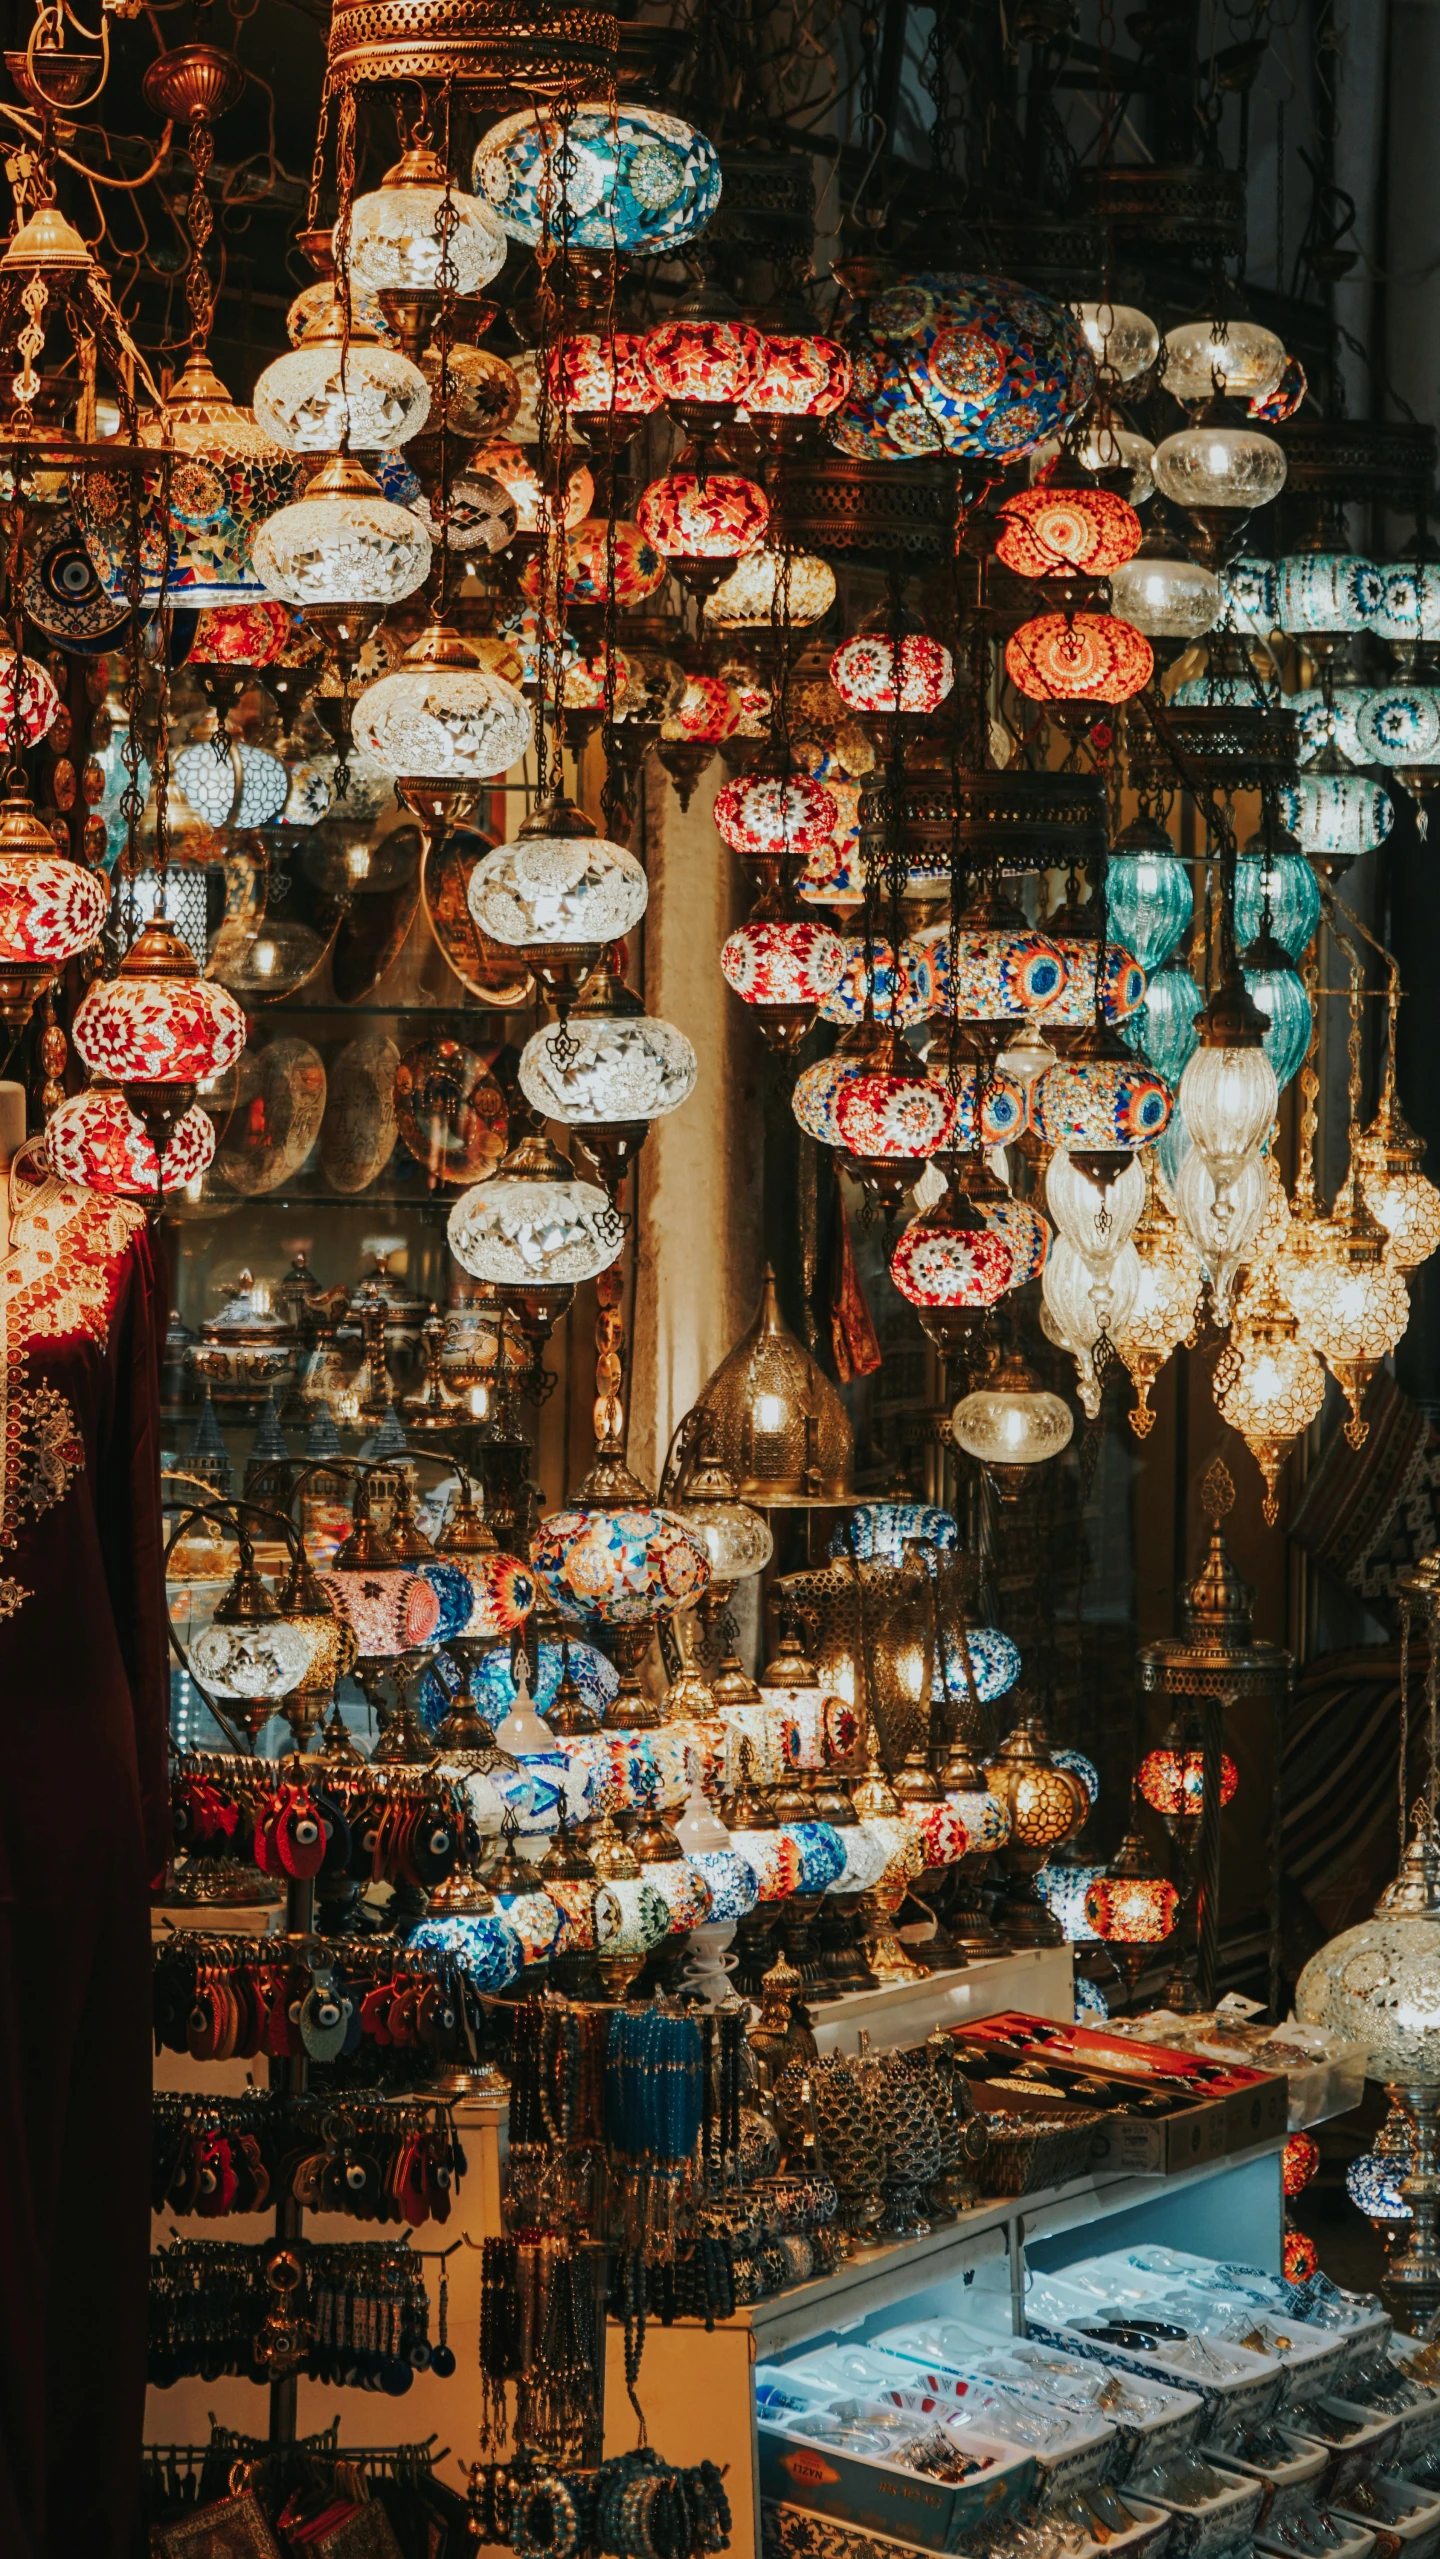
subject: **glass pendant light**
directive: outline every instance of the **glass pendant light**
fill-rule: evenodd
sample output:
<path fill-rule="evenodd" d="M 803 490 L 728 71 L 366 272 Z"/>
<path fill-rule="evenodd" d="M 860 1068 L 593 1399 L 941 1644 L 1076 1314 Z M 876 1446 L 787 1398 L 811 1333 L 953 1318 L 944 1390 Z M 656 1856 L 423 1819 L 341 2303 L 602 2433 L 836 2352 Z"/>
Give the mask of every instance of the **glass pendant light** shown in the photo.
<path fill-rule="evenodd" d="M 728 936 L 719 955 L 722 972 L 733 991 L 752 1008 L 766 1045 L 785 1052 L 796 1048 L 813 1021 L 818 1007 L 838 984 L 844 967 L 844 950 L 838 935 L 816 920 L 788 917 L 778 891 L 772 905 L 764 897 L 753 916 Z"/>
<path fill-rule="evenodd" d="M 449 290 L 462 297 L 477 295 L 499 274 L 507 253 L 506 233 L 487 203 L 448 182 L 444 163 L 428 144 L 417 140 L 383 176 L 379 189 L 356 197 L 351 210 L 349 252 L 352 277 L 365 289 L 402 295 L 439 293 L 448 230 Z"/>
<path fill-rule="evenodd" d="M 1114 706 L 1128 700 L 1149 682 L 1155 667 L 1150 641 L 1130 623 L 1111 614 L 1077 612 L 1045 615 L 1023 624 L 1005 643 L 1004 664 L 1011 682 L 1029 699 L 1045 702 L 1095 701 Z"/>
<path fill-rule="evenodd" d="M 1192 1141 L 1216 1184 L 1217 1208 L 1240 1167 L 1259 1145 L 1274 1118 L 1278 1097 L 1277 1079 L 1263 1046 L 1265 1022 L 1245 988 L 1237 970 L 1232 968 L 1195 1023 L 1199 1046 L 1184 1068 L 1179 1087 L 1180 1108 Z"/>
<path fill-rule="evenodd" d="M 386 605 L 401 601 L 423 584 L 431 565 L 431 542 L 417 515 L 386 500 L 372 476 L 347 455 L 322 465 L 304 497 L 268 518 L 256 537 L 251 558 L 257 575 L 269 591 L 294 606 Z"/>
<path fill-rule="evenodd" d="M 1354 1154 L 1346 1185 L 1329 1218 L 1329 1248 L 1323 1255 L 1296 1263 L 1283 1259 L 1278 1273 L 1283 1291 L 1304 1335 L 1341 1385 L 1351 1409 L 1345 1432 L 1352 1447 L 1362 1446 L 1368 1429 L 1361 1412 L 1368 1383 L 1407 1328 L 1410 1304 L 1403 1274 L 1390 1255 L 1387 1235 L 1366 1204 Z"/>
<path fill-rule="evenodd" d="M 567 1017 L 563 1030 L 539 1028 L 521 1052 L 518 1075 L 522 1092 L 539 1116 L 578 1129 L 588 1146 L 593 1139 L 608 1161 L 618 1147 L 617 1162 L 628 1160 L 652 1120 L 671 1114 L 690 1097 L 699 1071 L 691 1041 L 672 1024 L 646 1014 L 641 998 L 625 986 L 616 966 L 598 968 Z"/>
<path fill-rule="evenodd" d="M 1141 1264 L 1133 1243 L 1127 1242 L 1100 1261 L 1091 1260 L 1063 1234 L 1053 1244 L 1042 1275 L 1041 1325 L 1050 1339 L 1074 1358 L 1081 1404 L 1092 1420 L 1099 1412 L 1101 1389 L 1092 1354 L 1102 1335 L 1112 1340 L 1123 1330 L 1139 1286 Z"/>
<path fill-rule="evenodd" d="M 1320 923 L 1321 889 L 1312 864 L 1297 850 L 1293 836 L 1282 836 L 1274 852 L 1268 852 L 1257 834 L 1236 860 L 1234 904 L 1236 935 L 1243 946 L 1259 935 L 1267 910 L 1271 932 L 1291 959 L 1299 961 Z"/>
<path fill-rule="evenodd" d="M 55 1174 L 102 1194 L 153 1200 L 160 1192 L 173 1193 L 200 1179 L 213 1159 L 216 1145 L 216 1123 L 198 1103 L 183 1113 L 174 1126 L 162 1157 L 123 1093 L 113 1084 L 97 1082 L 84 1092 L 68 1097 L 52 1113 L 45 1127 L 45 1159 Z"/>
<path fill-rule="evenodd" d="M 355 743 L 380 769 L 392 775 L 439 781 L 497 780 L 527 753 L 533 741 L 533 715 L 518 690 L 486 666 L 452 626 L 433 621 L 406 652 L 400 667 L 368 684 L 354 705 L 351 725 Z"/>
<path fill-rule="evenodd" d="M 94 943 L 104 923 L 110 896 L 107 878 L 66 857 L 34 809 L 18 768 L 10 777 L 0 808 L 0 1019 L 13 1036 L 23 1029 L 43 988 L 66 964 Z"/>
<path fill-rule="evenodd" d="M 1308 1050 L 1313 1024 L 1310 1000 L 1303 981 L 1274 935 L 1263 931 L 1242 955 L 1244 987 L 1266 1022 L 1262 1045 L 1273 1069 L 1278 1091 L 1283 1091 L 1300 1068 Z"/>
<path fill-rule="evenodd" d="M 1188 554 L 1174 537 L 1154 530 L 1147 534 L 1134 556 L 1110 573 L 1111 607 L 1114 614 L 1149 637 L 1195 641 L 1214 627 L 1224 611 L 1224 591 L 1219 577 Z"/>
<path fill-rule="evenodd" d="M 1025 578 L 1051 578 L 1072 574 L 1113 577 L 1142 547 L 1142 527 L 1138 515 L 1125 499 L 1094 483 L 1082 483 L 1078 474 L 1062 481 L 1056 476 L 1002 500 L 995 555 L 1005 567 Z"/>
<path fill-rule="evenodd" d="M 1375 1119 L 1356 1142 L 1355 1152 L 1365 1204 L 1387 1235 L 1391 1258 L 1407 1275 L 1440 1249 L 1440 1192 L 1421 1169 L 1426 1146 L 1405 1121 L 1394 1092 L 1392 1057 Z"/>
<path fill-rule="evenodd" d="M 1255 323 L 1237 319 L 1199 320 L 1173 327 L 1165 336 L 1164 386 L 1181 403 L 1209 403 L 1215 395 L 1227 393 L 1239 400 L 1263 399 L 1278 386 L 1287 361 L 1283 344 L 1274 334 Z"/>
<path fill-rule="evenodd" d="M 1106 1184 L 1096 1180 L 1062 1145 L 1056 1145 L 1046 1170 L 1046 1203 L 1058 1232 L 1089 1259 L 1098 1263 L 1117 1252 L 1134 1232 L 1147 1202 L 1147 1181 L 1143 1165 L 1132 1155 Z"/>
<path fill-rule="evenodd" d="M 1063 1398 L 1042 1387 L 1021 1354 L 1012 1352 L 998 1364 L 989 1378 L 958 1401 L 951 1415 L 952 1436 L 963 1452 L 1002 1474 L 1004 1469 L 1026 1470 L 1061 1453 L 1073 1437 L 1073 1414 Z"/>
<path fill-rule="evenodd" d="M 977 1310 L 994 1304 L 1015 1282 L 1015 1263 L 1009 1246 L 967 1198 L 948 1183 L 940 1198 L 904 1227 L 890 1256 L 890 1272 L 897 1290 L 922 1314 L 941 1310 Z"/>
<path fill-rule="evenodd" d="M 625 1227 L 604 1190 L 574 1176 L 571 1166 L 544 1137 L 529 1136 L 512 1149 L 489 1178 L 463 1193 L 451 1210 L 446 1228 L 450 1248 L 463 1268 L 480 1281 L 527 1290 L 540 1286 L 574 1286 L 607 1270 L 623 1250 Z"/>
<path fill-rule="evenodd" d="M 1149 1405 L 1149 1392 L 1175 1349 L 1195 1328 L 1203 1277 L 1200 1260 L 1185 1229 L 1164 1202 L 1153 1180 L 1133 1240 L 1141 1268 L 1136 1293 L 1124 1323 L 1115 1336 L 1115 1346 L 1136 1387 L 1136 1401 L 1129 1420 L 1137 1438 L 1147 1438 L 1155 1420 Z"/>
<path fill-rule="evenodd" d="M 1277 627 L 1291 635 L 1354 633 L 1372 626 L 1374 616 L 1382 609 L 1385 596 L 1385 572 L 1377 563 L 1348 553 L 1303 553 L 1282 557 L 1277 564 Z"/>
<path fill-rule="evenodd" d="M 254 382 L 255 421 L 274 444 L 289 452 L 392 451 L 421 432 L 429 416 L 432 396 L 424 374 L 408 357 L 353 319 L 347 341 L 338 298 L 306 331 L 299 344 L 268 364 Z"/>
<path fill-rule="evenodd" d="M 142 928 L 114 978 L 93 983 L 75 1015 L 72 1038 L 85 1066 L 121 1085 L 159 1150 L 193 1101 L 196 1086 L 224 1074 L 238 1061 L 246 1039 L 246 1017 L 232 993 L 212 979 L 202 978 L 195 958 L 172 922 L 160 915 Z"/>
<path fill-rule="evenodd" d="M 883 608 L 835 650 L 830 662 L 830 679 L 846 708 L 859 713 L 925 715 L 935 711 L 954 687 L 954 662 L 949 648 L 916 625 L 912 616 L 901 616 L 897 633 L 894 614 Z M 896 672 L 897 638 L 899 667 L 898 684 Z"/>
<path fill-rule="evenodd" d="M 706 137 L 682 119 L 661 109 L 604 100 L 568 105 L 563 115 L 547 105 L 527 107 L 491 126 L 476 148 L 472 177 L 477 192 L 493 206 L 507 234 L 533 247 L 541 241 L 563 202 L 568 247 L 642 256 L 670 257 L 706 225 L 721 196 L 719 157 Z"/>
<path fill-rule="evenodd" d="M 1200 1257 L 1211 1286 L 1211 1311 L 1215 1322 L 1223 1328 L 1230 1320 L 1231 1294 L 1242 1264 L 1250 1257 L 1267 1210 L 1268 1182 L 1265 1162 L 1258 1150 L 1243 1159 L 1223 1194 L 1219 1193 L 1212 1170 L 1193 1145 L 1181 1162 L 1174 1186 L 1178 1216 Z"/>
<path fill-rule="evenodd" d="M 643 868 L 625 848 L 600 837 L 588 815 L 558 793 L 523 819 L 516 837 L 485 855 L 471 874 L 467 892 L 468 911 L 478 927 L 493 939 L 523 952 L 530 967 L 556 992 L 572 997 L 588 978 L 604 946 L 631 931 L 645 911 L 649 892 Z"/>
<path fill-rule="evenodd" d="M 1173 958 L 1148 980 L 1143 1006 L 1123 1025 L 1122 1036 L 1144 1056 L 1173 1089 L 1179 1086 L 1185 1067 L 1200 1043 L 1196 1023 L 1204 1007 L 1204 994 L 1190 973 Z M 1171 1129 L 1175 1129 L 1181 1115 L 1172 1116 Z"/>
<path fill-rule="evenodd" d="M 1278 1520 L 1278 1481 L 1292 1446 L 1322 1409 L 1326 1371 L 1315 1350 L 1302 1337 L 1273 1271 L 1262 1265 L 1248 1284 L 1232 1330 L 1230 1354 L 1215 1376 L 1215 1399 L 1223 1420 L 1240 1434 L 1261 1472 L 1265 1487 L 1263 1510 L 1268 1525 Z"/>
<path fill-rule="evenodd" d="M 1361 773 L 1324 769 L 1327 751 L 1323 751 L 1295 782 L 1281 783 L 1277 798 L 1278 816 L 1306 854 L 1325 864 L 1346 863 L 1380 846 L 1390 834 L 1394 821 L 1394 805 L 1386 789 Z"/>
<path fill-rule="evenodd" d="M 1273 501 L 1284 485 L 1286 473 L 1285 451 L 1273 438 L 1254 429 L 1217 422 L 1200 423 L 1169 436 L 1157 447 L 1154 462 L 1155 485 L 1176 505 L 1201 515 L 1214 511 L 1232 514 L 1248 513 Z"/>
<path fill-rule="evenodd" d="M 1164 962 L 1181 941 L 1193 917 L 1193 895 L 1188 864 L 1176 854 L 1167 832 L 1156 817 L 1141 813 L 1116 837 L 1106 870 L 1105 889 L 1109 917 L 1147 976 Z"/>
<path fill-rule="evenodd" d="M 1146 313 L 1132 306 L 1104 301 L 1081 301 L 1070 305 L 1080 323 L 1098 370 L 1121 383 L 1136 381 L 1152 368 L 1160 352 L 1160 336 L 1155 324 Z"/>

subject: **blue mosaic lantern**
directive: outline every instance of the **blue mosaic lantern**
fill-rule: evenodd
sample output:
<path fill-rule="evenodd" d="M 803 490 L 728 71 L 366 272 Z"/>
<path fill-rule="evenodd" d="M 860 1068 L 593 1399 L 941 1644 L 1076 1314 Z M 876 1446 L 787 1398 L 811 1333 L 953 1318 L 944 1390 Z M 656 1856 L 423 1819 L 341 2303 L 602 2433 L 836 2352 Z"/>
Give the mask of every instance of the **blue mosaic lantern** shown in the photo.
<path fill-rule="evenodd" d="M 1095 366 L 1080 322 L 1068 308 L 1015 283 L 984 276 L 926 271 L 899 280 L 870 300 L 863 328 L 851 343 L 853 389 L 830 430 L 836 449 L 859 459 L 897 459 L 944 451 L 1000 466 L 1018 460 L 1059 429 L 1090 398 Z"/>
<path fill-rule="evenodd" d="M 1318 553 L 1286 556 L 1277 563 L 1277 627 L 1290 634 L 1323 633 L 1354 633 L 1371 627 L 1386 603 L 1386 572 L 1378 563 L 1355 555 Z"/>
<path fill-rule="evenodd" d="M 544 109 L 525 109 L 501 121 L 484 136 L 474 153 L 473 190 L 491 206 L 509 236 L 533 246 L 542 240 L 547 202 L 551 227 L 558 227 L 562 207 L 570 246 L 651 256 L 668 256 L 702 231 L 721 199 L 721 172 L 717 154 L 708 139 L 675 115 L 636 106 L 587 103 L 579 105 L 564 127 Z"/>
<path fill-rule="evenodd" d="M 502 1911 L 423 1919 L 410 1936 L 410 1945 L 451 1954 L 478 1990 L 495 1995 L 517 1980 L 526 1962 L 521 1939 Z"/>
<path fill-rule="evenodd" d="M 873 1558 L 898 1564 L 907 1545 L 923 1544 L 948 1553 L 958 1545 L 959 1528 L 954 1515 L 944 1509 L 919 1503 L 875 1502 L 858 1507 L 849 1521 L 833 1530 L 828 1550 L 832 1556 L 852 1555 L 864 1561 Z"/>
<path fill-rule="evenodd" d="M 554 1703 L 568 1654 L 569 1667 L 585 1701 L 600 1718 L 619 1690 L 619 1676 L 614 1666 L 599 1649 L 576 1636 L 566 1645 L 546 1640 L 540 1641 L 532 1703 L 542 1718 Z M 481 1657 L 472 1673 L 472 1693 L 479 1711 L 493 1727 L 511 1711 L 518 1695 L 510 1673 L 510 1647 L 507 1641 Z"/>
<path fill-rule="evenodd" d="M 1099 1942 L 1099 1932 L 1085 1916 L 1085 1897 L 1090 1886 L 1106 1871 L 1103 1865 L 1074 1866 L 1061 1863 L 1042 1868 L 1035 1879 L 1038 1894 L 1070 1944 Z"/>
<path fill-rule="evenodd" d="M 1010 1637 L 997 1628 L 981 1627 L 960 1631 L 945 1630 L 943 1664 L 938 1658 L 932 1686 L 932 1703 L 967 1701 L 969 1693 L 964 1657 L 967 1649 L 977 1697 L 981 1705 L 990 1705 L 1008 1692 L 1020 1675 L 1021 1654 Z"/>
<path fill-rule="evenodd" d="M 1054 1765 L 1065 1769 L 1078 1779 L 1088 1797 L 1087 1810 L 1093 1810 L 1100 1793 L 1099 1774 L 1093 1761 L 1080 1751 L 1068 1749 L 1052 1749 L 1051 1756 Z"/>

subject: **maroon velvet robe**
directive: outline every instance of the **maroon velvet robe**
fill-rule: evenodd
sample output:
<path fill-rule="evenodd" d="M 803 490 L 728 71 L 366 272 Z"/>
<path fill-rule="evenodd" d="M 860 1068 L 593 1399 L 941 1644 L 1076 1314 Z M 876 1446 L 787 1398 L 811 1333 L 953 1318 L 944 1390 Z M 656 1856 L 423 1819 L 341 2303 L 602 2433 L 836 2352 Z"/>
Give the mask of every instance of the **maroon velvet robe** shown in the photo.
<path fill-rule="evenodd" d="M 0 2159 L 0 2550 L 7 2559 L 130 2559 L 143 2424 L 150 2120 L 149 1882 L 166 1861 L 168 1692 L 159 1482 L 159 1354 L 166 1320 L 143 1210 L 54 1179 L 27 1147 L 10 1170 L 8 1234 L 0 1267 Z"/>

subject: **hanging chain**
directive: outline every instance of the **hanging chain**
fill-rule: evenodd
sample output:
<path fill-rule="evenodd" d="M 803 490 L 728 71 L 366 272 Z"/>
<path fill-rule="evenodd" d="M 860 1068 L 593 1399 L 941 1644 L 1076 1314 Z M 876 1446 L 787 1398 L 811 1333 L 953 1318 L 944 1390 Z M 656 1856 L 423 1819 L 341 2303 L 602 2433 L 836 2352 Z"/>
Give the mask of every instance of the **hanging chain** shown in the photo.
<path fill-rule="evenodd" d="M 439 447 L 439 471 L 435 510 L 440 548 L 436 617 L 445 620 L 450 578 L 451 464 L 449 427 L 452 390 L 451 350 L 454 337 L 458 275 L 452 249 L 460 218 L 455 204 L 451 157 L 453 81 L 447 78 L 443 96 L 444 193 L 434 221 L 439 250 L 436 273 L 439 301 L 437 325 L 440 352 L 436 422 Z"/>
<path fill-rule="evenodd" d="M 215 292 L 206 262 L 206 253 L 214 228 L 206 184 L 213 161 L 214 145 L 213 129 L 207 116 L 198 111 L 189 118 L 188 151 L 194 173 L 187 214 L 191 252 L 186 275 L 186 299 L 191 318 L 190 347 L 200 353 L 207 347 L 213 323 Z"/>

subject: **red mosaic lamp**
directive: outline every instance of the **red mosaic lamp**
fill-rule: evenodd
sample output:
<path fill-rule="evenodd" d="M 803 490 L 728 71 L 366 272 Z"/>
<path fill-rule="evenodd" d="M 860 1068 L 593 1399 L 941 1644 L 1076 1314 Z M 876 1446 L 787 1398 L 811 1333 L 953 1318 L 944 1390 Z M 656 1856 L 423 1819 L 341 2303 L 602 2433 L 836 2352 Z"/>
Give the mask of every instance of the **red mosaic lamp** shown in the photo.
<path fill-rule="evenodd" d="M 767 1046 L 781 1054 L 794 1052 L 813 1022 L 817 1009 L 838 981 L 844 961 L 840 939 L 817 919 L 790 916 L 778 886 L 758 904 L 752 916 L 728 936 L 720 955 L 722 971 L 733 991 L 750 1007 Z"/>
<path fill-rule="evenodd" d="M 1140 692 L 1153 675 L 1154 659 L 1150 641 L 1130 624 L 1111 614 L 1082 613 L 1043 615 L 1022 625 L 1005 643 L 1005 667 L 1010 680 L 1026 698 L 1042 703 L 1097 703 L 1116 706 Z"/>
<path fill-rule="evenodd" d="M 23 1029 L 43 988 L 58 971 L 95 941 L 103 925 L 109 903 L 109 881 L 67 857 L 36 811 L 17 770 L 0 805 L 0 1021 L 13 1036 Z"/>
<path fill-rule="evenodd" d="M 161 1193 L 172 1194 L 200 1178 L 213 1160 L 217 1140 L 214 1121 L 197 1102 L 176 1121 L 162 1156 L 123 1092 L 113 1084 L 99 1083 L 59 1103 L 45 1128 L 45 1157 L 53 1173 L 103 1195 L 154 1199 Z"/>
<path fill-rule="evenodd" d="M 1140 1764 L 1136 1781 L 1142 1797 L 1170 1826 L 1198 1818 L 1203 1810 L 1203 1753 L 1199 1748 L 1183 1749 L 1168 1741 L 1146 1755 Z M 1239 1782 L 1235 1761 L 1221 1753 L 1220 1801 L 1222 1808 L 1233 1799 Z"/>
<path fill-rule="evenodd" d="M 177 1125 L 193 1103 L 197 1087 L 235 1065 L 245 1044 L 246 1022 L 242 1007 L 226 987 L 202 977 L 195 959 L 173 922 L 161 915 L 142 928 L 115 977 L 92 985 L 76 1013 L 73 1029 L 74 1047 L 89 1070 L 119 1083 L 157 1150 L 163 1154 Z"/>

